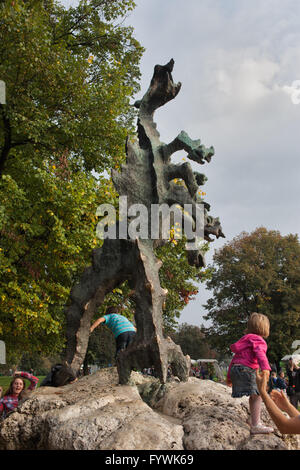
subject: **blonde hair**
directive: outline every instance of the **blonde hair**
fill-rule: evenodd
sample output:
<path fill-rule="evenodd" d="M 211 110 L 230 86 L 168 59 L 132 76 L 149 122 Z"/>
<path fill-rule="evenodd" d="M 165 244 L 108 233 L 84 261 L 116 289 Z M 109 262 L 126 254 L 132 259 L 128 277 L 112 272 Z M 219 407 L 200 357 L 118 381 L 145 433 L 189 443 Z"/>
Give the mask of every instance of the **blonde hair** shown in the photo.
<path fill-rule="evenodd" d="M 250 315 L 248 322 L 247 328 L 246 330 L 246 334 L 250 334 L 250 333 L 258 335 L 263 337 L 266 338 L 269 336 L 270 330 L 270 323 L 268 317 L 262 314 L 261 314 L 254 312 Z"/>

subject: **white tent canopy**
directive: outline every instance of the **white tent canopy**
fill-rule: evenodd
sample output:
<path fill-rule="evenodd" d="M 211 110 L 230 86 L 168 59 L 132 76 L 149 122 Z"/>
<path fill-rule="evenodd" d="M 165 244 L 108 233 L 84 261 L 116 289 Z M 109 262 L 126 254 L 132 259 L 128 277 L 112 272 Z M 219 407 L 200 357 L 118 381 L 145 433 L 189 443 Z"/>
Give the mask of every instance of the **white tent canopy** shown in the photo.
<path fill-rule="evenodd" d="M 284 361 L 288 361 L 291 357 L 296 363 L 300 362 L 300 354 L 290 354 L 285 356 L 280 360 Z"/>

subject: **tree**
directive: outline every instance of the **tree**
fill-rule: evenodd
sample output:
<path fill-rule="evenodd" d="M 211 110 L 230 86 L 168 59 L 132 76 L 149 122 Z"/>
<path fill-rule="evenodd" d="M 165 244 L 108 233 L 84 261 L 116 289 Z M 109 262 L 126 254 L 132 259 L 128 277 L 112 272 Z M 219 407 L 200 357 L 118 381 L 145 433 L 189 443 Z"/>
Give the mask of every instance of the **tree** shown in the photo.
<path fill-rule="evenodd" d="M 91 364 L 95 364 L 104 366 L 108 366 L 108 364 L 112 364 L 115 362 L 116 344 L 114 336 L 107 326 L 103 323 L 99 328 L 95 329 L 93 333 L 90 337 L 87 352 L 84 363 L 84 371 L 86 373 L 87 365 Z"/>
<path fill-rule="evenodd" d="M 297 235 L 282 236 L 278 231 L 269 231 L 262 226 L 249 234 L 244 232 L 216 252 L 213 259 L 212 278 L 207 283 L 208 289 L 213 291 L 213 297 L 208 300 L 205 306 L 208 313 L 204 318 L 212 322 L 212 326 L 206 329 L 211 345 L 224 354 L 229 353 L 229 346 L 243 335 L 249 317 L 252 312 L 257 312 L 267 315 L 271 325 L 270 336 L 267 340 L 269 360 L 278 364 L 283 355 L 290 353 L 292 341 L 300 337 L 300 245 Z"/>
<path fill-rule="evenodd" d="M 64 306 L 77 276 L 90 261 L 91 251 L 101 243 L 96 237 L 96 208 L 105 201 L 117 205 L 117 195 L 109 178 L 99 173 L 119 165 L 125 157 L 124 142 L 132 127 L 134 113 L 129 101 L 138 88 L 139 71 L 138 64 L 143 50 L 132 34 L 132 29 L 122 25 L 122 18 L 135 6 L 131 0 L 101 0 L 81 1 L 77 7 L 66 8 L 51 0 L 15 0 L 0 3 L 0 78 L 6 82 L 6 105 L 0 104 L 0 335 L 5 340 L 8 351 L 50 353 L 61 350 L 64 342 Z"/>
<path fill-rule="evenodd" d="M 203 328 L 193 325 L 191 325 L 184 323 L 178 326 L 177 330 L 170 335 L 174 341 L 176 343 L 180 345 L 183 352 L 186 356 L 188 354 L 191 358 L 196 360 L 202 358 L 208 359 L 209 358 L 215 358 L 216 356 L 214 352 L 210 348 L 204 335 Z"/>
<path fill-rule="evenodd" d="M 179 239 L 173 239 L 171 234 L 169 243 L 161 247 L 156 250 L 156 255 L 163 263 L 159 273 L 160 277 L 160 281 L 163 288 L 168 290 L 168 295 L 163 310 L 164 331 L 167 334 L 177 326 L 181 311 L 188 303 L 194 299 L 198 292 L 197 284 L 210 278 L 210 269 L 200 270 L 194 266 L 191 266 L 188 262 L 185 247 L 185 238 Z M 206 251 L 208 248 L 208 244 L 206 244 Z"/>
<path fill-rule="evenodd" d="M 128 100 L 138 89 L 139 70 L 138 65 L 143 49 L 132 35 L 132 28 L 117 24 L 134 6 L 133 0 L 92 0 L 88 2 L 82 0 L 76 8 L 66 8 L 52 0 L 15 0 L 1 3 L 0 44 L 0 77 L 6 83 L 7 105 L 0 105 L 1 120 L 0 136 L 1 140 L 0 165 L 0 175 L 17 171 L 20 159 L 39 166 L 45 158 L 54 162 L 62 155 L 72 155 L 72 162 L 79 169 L 102 171 L 117 163 L 124 154 L 124 142 L 135 114 Z"/>

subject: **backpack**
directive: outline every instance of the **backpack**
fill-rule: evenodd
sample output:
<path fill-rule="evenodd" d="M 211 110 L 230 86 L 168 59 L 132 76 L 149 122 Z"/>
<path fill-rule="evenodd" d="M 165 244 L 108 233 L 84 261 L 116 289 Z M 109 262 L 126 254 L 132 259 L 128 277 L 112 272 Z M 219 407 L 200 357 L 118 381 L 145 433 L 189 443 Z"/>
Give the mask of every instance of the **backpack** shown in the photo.
<path fill-rule="evenodd" d="M 71 367 L 65 362 L 64 364 L 56 364 L 52 366 L 50 371 L 42 382 L 40 386 L 49 386 L 56 387 L 63 386 L 67 384 L 76 379 L 76 375 Z"/>

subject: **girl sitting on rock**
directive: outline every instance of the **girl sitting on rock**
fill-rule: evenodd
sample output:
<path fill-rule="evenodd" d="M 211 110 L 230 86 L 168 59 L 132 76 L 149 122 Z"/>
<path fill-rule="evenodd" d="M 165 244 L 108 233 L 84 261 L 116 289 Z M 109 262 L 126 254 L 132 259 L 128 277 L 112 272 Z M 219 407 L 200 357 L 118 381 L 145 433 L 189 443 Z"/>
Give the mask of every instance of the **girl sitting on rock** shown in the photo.
<path fill-rule="evenodd" d="M 260 422 L 261 407 L 262 401 L 256 383 L 256 371 L 260 368 L 263 375 L 269 378 L 271 368 L 266 355 L 267 349 L 267 345 L 264 339 L 268 337 L 270 328 L 269 319 L 264 315 L 256 313 L 252 313 L 248 321 L 246 333 L 240 340 L 230 346 L 230 348 L 234 355 L 229 367 L 227 375 L 227 384 L 232 387 L 232 397 L 236 398 L 244 396 L 249 396 L 249 401 L 250 417 L 249 421 L 251 434 L 266 434 L 274 431 L 273 427 L 267 427 Z"/>
<path fill-rule="evenodd" d="M 3 418 L 7 417 L 8 413 L 14 410 L 18 405 L 19 401 L 24 397 L 24 393 L 26 385 L 23 378 L 29 379 L 30 384 L 27 390 L 29 391 L 35 389 L 37 385 L 39 379 L 33 375 L 26 372 L 19 371 L 14 373 L 14 378 L 11 382 L 9 388 L 2 398 L 0 398 L 0 416 Z"/>

